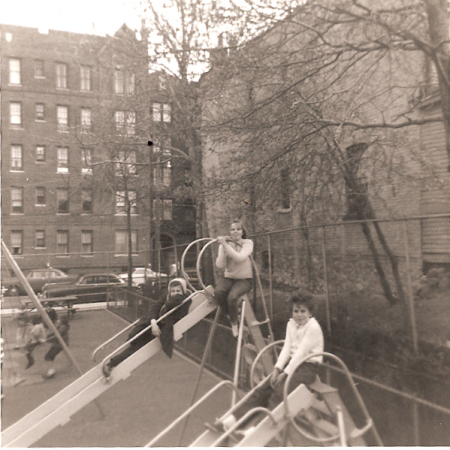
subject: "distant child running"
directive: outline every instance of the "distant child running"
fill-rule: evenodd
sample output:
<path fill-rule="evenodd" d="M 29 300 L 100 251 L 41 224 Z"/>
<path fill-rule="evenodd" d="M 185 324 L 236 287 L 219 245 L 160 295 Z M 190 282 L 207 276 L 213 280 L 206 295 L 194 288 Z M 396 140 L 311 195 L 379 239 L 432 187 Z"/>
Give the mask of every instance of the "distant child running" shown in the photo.
<path fill-rule="evenodd" d="M 27 343 L 27 338 L 29 323 L 29 319 L 27 309 L 25 305 L 21 305 L 16 315 L 15 319 L 17 323 L 16 334 L 16 344 L 15 349 L 23 348 Z"/>
<path fill-rule="evenodd" d="M 270 411 L 283 401 L 284 385 L 289 374 L 294 373 L 291 379 L 289 393 L 302 384 L 308 385 L 314 382 L 318 374 L 319 364 L 323 361 L 323 356 L 315 356 L 296 367 L 299 362 L 306 356 L 324 352 L 324 340 L 321 326 L 313 316 L 314 302 L 312 295 L 308 293 L 301 293 L 293 296 L 290 300 L 292 311 L 292 316 L 287 325 L 285 342 L 271 376 L 263 385 L 256 389 L 252 396 L 233 413 L 222 421 L 217 421 L 213 424 L 205 424 L 210 429 L 221 432 L 232 427 L 235 423 L 249 411 L 256 407 L 267 407 Z"/>
<path fill-rule="evenodd" d="M 29 368 L 33 365 L 35 361 L 31 353 L 35 350 L 35 348 L 45 343 L 46 341 L 46 332 L 42 320 L 41 316 L 34 316 L 32 319 L 33 328 L 30 331 L 30 339 L 26 345 L 25 348 L 27 360 L 28 361 L 25 369 Z"/>
<path fill-rule="evenodd" d="M 178 306 L 187 298 L 190 293 L 187 288 L 186 280 L 180 278 L 176 278 L 170 281 L 167 294 L 161 297 L 159 301 L 153 303 L 148 314 L 140 318 L 128 336 L 128 345 L 123 351 L 112 357 L 110 361 L 103 366 L 103 373 L 106 379 L 110 378 L 111 370 L 153 339 L 156 337 L 160 338 L 162 349 L 171 359 L 173 350 L 173 325 L 188 313 L 191 300 L 188 301 L 158 323 L 156 321 L 162 316 L 174 308 Z M 131 338 L 148 328 L 148 329 L 135 339 Z"/>
<path fill-rule="evenodd" d="M 231 225 L 230 230 L 230 237 L 220 235 L 217 239 L 220 244 L 216 265 L 220 269 L 224 269 L 224 275 L 219 280 L 215 289 L 215 297 L 222 310 L 229 318 L 234 338 L 238 336 L 238 302 L 242 295 L 248 292 L 252 289 L 252 281 L 253 275 L 250 257 L 253 251 L 253 241 L 247 238 L 247 234 L 240 220 L 234 220 Z"/>
<path fill-rule="evenodd" d="M 42 377 L 47 378 L 51 378 L 56 374 L 54 367 L 54 361 L 56 357 L 63 349 L 62 345 L 56 336 L 52 332 L 47 338 L 51 345 L 50 349 L 49 349 L 44 358 L 47 363 L 48 367 L 47 373 Z M 69 319 L 67 316 L 62 316 L 56 323 L 56 327 L 58 332 L 67 346 L 69 343 L 69 332 L 70 328 Z"/>

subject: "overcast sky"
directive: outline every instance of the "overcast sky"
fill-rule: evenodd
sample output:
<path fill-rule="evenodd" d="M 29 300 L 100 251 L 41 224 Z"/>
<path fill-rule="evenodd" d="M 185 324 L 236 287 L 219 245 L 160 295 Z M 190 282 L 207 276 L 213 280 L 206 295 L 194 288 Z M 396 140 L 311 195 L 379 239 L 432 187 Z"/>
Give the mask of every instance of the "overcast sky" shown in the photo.
<path fill-rule="evenodd" d="M 135 6 L 138 2 L 134 0 L 0 0 L 0 23 L 25 26 L 37 28 L 44 28 L 82 33 L 105 35 L 106 34 L 112 35 L 124 22 L 132 28 L 139 28 L 140 22 Z"/>

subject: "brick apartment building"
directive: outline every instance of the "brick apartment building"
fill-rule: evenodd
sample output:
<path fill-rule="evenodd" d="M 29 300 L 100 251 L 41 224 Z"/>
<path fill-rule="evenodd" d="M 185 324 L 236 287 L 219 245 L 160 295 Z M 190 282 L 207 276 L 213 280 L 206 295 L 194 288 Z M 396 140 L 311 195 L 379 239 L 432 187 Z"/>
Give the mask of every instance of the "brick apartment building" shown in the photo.
<path fill-rule="evenodd" d="M 2 165 L 2 238 L 22 269 L 39 268 L 48 264 L 70 272 L 89 271 L 108 269 L 118 271 L 127 267 L 128 230 L 131 229 L 134 267 L 152 261 L 149 250 L 150 238 L 160 237 L 161 248 L 189 242 L 195 238 L 195 211 L 192 200 L 178 202 L 171 197 L 172 191 L 185 181 L 190 166 L 183 158 L 173 158 L 169 147 L 181 145 L 174 135 L 171 103 L 166 84 L 172 82 L 161 73 L 149 74 L 145 39 L 138 40 L 133 32 L 124 25 L 112 36 L 104 37 L 51 30 L 44 32 L 28 27 L 1 25 L 1 143 Z M 156 142 L 152 148 L 147 145 L 148 139 Z M 163 261 L 162 270 L 172 261 Z"/>

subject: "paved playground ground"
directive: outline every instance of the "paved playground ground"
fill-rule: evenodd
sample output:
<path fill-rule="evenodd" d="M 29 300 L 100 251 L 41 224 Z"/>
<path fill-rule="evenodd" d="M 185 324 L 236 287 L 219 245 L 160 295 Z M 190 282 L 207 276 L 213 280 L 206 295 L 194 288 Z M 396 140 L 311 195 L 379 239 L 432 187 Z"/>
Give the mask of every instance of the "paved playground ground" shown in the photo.
<path fill-rule="evenodd" d="M 34 444 L 34 447 L 142 447 L 189 407 L 200 367 L 175 351 L 171 360 L 161 352 L 135 370 L 128 379 L 119 382 L 99 397 L 73 416 L 67 424 L 58 427 Z M 63 353 L 56 357 L 56 377 L 46 380 L 41 376 L 45 372 L 44 355 L 48 348 L 48 343 L 34 351 L 36 364 L 25 371 L 26 359 L 23 350 L 15 350 L 15 324 L 12 317 L 2 316 L 2 335 L 5 353 L 2 366 L 2 394 L 1 425 L 3 430 L 54 395 L 78 377 L 78 373 Z M 91 356 L 95 348 L 127 325 L 121 318 L 104 309 L 87 311 L 78 311 L 70 322 L 70 350 L 83 374 L 95 365 Z M 227 387 L 217 393 L 201 407 L 189 420 L 183 440 L 179 441 L 181 426 L 177 427 L 157 445 L 162 446 L 188 446 L 204 429 L 204 422 L 213 420 L 227 410 L 231 401 L 231 391 Z M 202 377 L 196 400 L 221 380 L 205 370 Z M 101 353 L 100 359 L 107 354 Z M 105 413 L 103 418 L 100 409 Z"/>

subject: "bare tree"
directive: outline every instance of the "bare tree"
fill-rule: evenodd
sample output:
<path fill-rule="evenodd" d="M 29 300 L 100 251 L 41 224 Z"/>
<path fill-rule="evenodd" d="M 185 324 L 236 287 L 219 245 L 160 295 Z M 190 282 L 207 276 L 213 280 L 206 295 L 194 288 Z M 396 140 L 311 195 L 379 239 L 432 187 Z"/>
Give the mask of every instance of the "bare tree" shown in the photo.
<path fill-rule="evenodd" d="M 441 31 L 448 28 L 448 16 L 445 2 L 433 3 L 445 18 L 436 25 L 440 31 L 439 45 L 431 45 L 430 5 L 397 2 L 373 6 L 355 1 L 327 1 L 317 0 L 298 5 L 279 2 L 275 7 L 248 1 L 242 12 L 258 18 L 268 27 L 265 32 L 251 41 L 226 47 L 205 80 L 205 103 L 203 114 L 209 141 L 208 149 L 210 185 L 220 186 L 221 193 L 231 187 L 242 195 L 245 179 L 257 175 L 262 180 L 259 201 L 267 205 L 279 203 L 284 188 L 282 183 L 274 181 L 275 175 L 285 168 L 289 170 L 290 189 L 301 210 L 313 220 L 325 220 L 344 216 L 341 212 L 348 208 L 348 199 L 353 196 L 354 219 L 365 221 L 376 218 L 376 211 L 389 206 L 389 202 L 378 187 L 384 184 L 406 183 L 412 189 L 420 183 L 419 174 L 428 163 L 407 130 L 429 122 L 446 120 L 446 98 L 449 88 L 445 69 L 438 78 L 443 117 L 419 117 L 417 108 L 424 96 L 432 93 L 432 79 L 423 76 L 425 67 L 448 66 L 448 42 Z M 405 299 L 396 260 L 380 228 L 376 226 L 374 235 L 365 223 L 363 229 L 387 299 L 392 304 Z M 394 293 L 379 261 L 379 256 L 374 241 L 376 235 L 390 262 L 396 289 Z"/>

